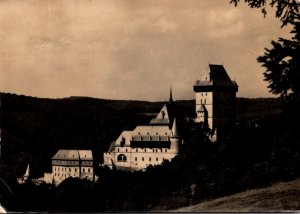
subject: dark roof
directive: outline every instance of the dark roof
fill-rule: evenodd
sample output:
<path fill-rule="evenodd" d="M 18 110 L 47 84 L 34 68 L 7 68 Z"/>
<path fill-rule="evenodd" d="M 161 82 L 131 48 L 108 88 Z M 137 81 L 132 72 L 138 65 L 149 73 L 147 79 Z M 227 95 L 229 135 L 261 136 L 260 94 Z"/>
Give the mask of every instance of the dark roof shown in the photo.
<path fill-rule="evenodd" d="M 209 67 L 209 71 L 205 72 L 201 80 L 196 81 L 196 83 L 194 87 L 208 87 L 214 86 L 221 87 L 228 87 L 233 88 L 237 91 L 238 86 L 235 81 L 232 81 L 226 71 L 223 65 L 218 65 L 210 64 Z"/>

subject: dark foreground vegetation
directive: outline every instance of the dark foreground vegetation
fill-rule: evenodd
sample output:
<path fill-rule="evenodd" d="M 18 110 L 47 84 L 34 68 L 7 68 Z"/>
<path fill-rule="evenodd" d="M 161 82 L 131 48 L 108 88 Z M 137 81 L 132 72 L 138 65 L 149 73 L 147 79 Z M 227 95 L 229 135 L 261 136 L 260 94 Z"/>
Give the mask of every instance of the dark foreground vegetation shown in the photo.
<path fill-rule="evenodd" d="M 43 171 L 49 170 L 51 156 L 60 148 L 74 148 L 93 149 L 94 157 L 99 164 L 101 162 L 102 152 L 107 149 L 111 141 L 115 139 L 123 129 L 132 129 L 138 124 L 146 124 L 153 116 L 145 113 L 157 113 L 164 103 L 132 101 L 120 101 L 102 100 L 90 98 L 71 98 L 54 100 L 33 98 L 8 94 L 1 94 L 2 155 L 0 162 L 0 174 L 6 181 L 14 193 L 11 200 L 4 202 L 7 207 L 14 211 L 86 212 L 167 210 L 190 205 L 205 200 L 232 194 L 251 188 L 267 186 L 274 182 L 292 180 L 300 176 L 300 127 L 292 122 L 300 118 L 290 110 L 282 111 L 282 106 L 280 101 L 276 99 L 254 99 L 238 98 L 237 103 L 237 126 L 234 135 L 222 142 L 213 144 L 201 136 L 196 126 L 191 126 L 189 136 L 182 148 L 182 153 L 171 162 L 165 162 L 162 166 L 150 167 L 145 172 L 112 171 L 105 168 L 99 168 L 95 167 L 100 178 L 96 183 L 77 179 L 67 179 L 57 187 L 46 184 L 36 186 L 31 182 L 21 185 L 17 185 L 14 178 L 23 174 L 28 162 L 32 165 L 33 170 L 32 177 L 39 177 Z M 194 101 L 177 101 L 176 103 L 187 117 L 194 117 Z"/>

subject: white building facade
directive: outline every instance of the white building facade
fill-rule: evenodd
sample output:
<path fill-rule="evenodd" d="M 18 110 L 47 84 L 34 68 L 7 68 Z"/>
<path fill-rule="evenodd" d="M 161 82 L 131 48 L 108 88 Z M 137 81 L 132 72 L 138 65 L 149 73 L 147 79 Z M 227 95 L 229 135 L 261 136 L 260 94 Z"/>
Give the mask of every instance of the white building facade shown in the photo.
<path fill-rule="evenodd" d="M 67 178 L 71 177 L 75 177 L 83 179 L 94 180 L 93 160 L 92 151 L 90 150 L 66 150 L 60 149 L 52 158 L 52 173 L 44 173 L 44 178 L 45 182 L 50 183 L 57 185 Z"/>
<path fill-rule="evenodd" d="M 165 159 L 170 161 L 179 154 L 182 140 L 178 133 L 176 119 L 173 114 L 173 103 L 171 94 L 170 96 L 170 102 L 164 105 L 160 112 L 158 113 L 157 117 L 152 120 L 149 125 L 143 126 L 137 126 L 133 131 L 123 131 L 116 141 L 111 144 L 109 151 L 104 153 L 104 165 L 105 165 L 111 168 L 131 170 L 145 170 L 148 166 L 161 165 Z"/>

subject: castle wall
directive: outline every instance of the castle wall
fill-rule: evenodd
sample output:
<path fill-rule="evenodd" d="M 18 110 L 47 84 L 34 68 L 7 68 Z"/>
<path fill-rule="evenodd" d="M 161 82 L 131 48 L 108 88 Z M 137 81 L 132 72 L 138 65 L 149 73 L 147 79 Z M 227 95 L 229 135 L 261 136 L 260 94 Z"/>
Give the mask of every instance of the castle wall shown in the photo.
<path fill-rule="evenodd" d="M 115 151 L 111 152 L 104 153 L 104 164 L 112 168 L 111 160 L 113 160 L 114 165 L 118 168 L 129 168 L 135 170 L 141 170 L 146 168 L 150 165 L 158 165 L 162 164 L 165 159 L 171 161 L 178 153 L 178 146 L 174 146 L 172 149 L 166 148 L 135 148 L 125 147 L 121 148 L 119 147 L 115 147 Z M 126 159 L 119 158 L 124 155 Z"/>

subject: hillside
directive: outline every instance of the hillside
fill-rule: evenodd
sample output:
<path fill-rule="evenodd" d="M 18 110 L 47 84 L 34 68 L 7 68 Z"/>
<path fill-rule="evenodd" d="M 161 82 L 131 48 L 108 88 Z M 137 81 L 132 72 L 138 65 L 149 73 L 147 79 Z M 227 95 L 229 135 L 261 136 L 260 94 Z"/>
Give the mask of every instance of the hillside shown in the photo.
<path fill-rule="evenodd" d="M 300 179 L 298 179 L 293 181 L 287 182 L 276 183 L 269 187 L 250 190 L 229 196 L 200 203 L 199 204 L 174 210 L 171 212 L 272 212 L 295 211 L 300 211 Z"/>
<path fill-rule="evenodd" d="M 152 117 L 160 110 L 164 102 L 107 100 L 84 97 L 73 97 L 61 99 L 44 99 L 8 94 L 1 94 L 1 104 L 2 155 L 0 161 L 0 175 L 10 182 L 20 204 L 15 210 L 59 212 L 104 212 L 164 210 L 176 209 L 201 202 L 235 194 L 249 189 L 266 187 L 275 182 L 293 180 L 300 177 L 299 161 L 300 147 L 300 137 L 299 126 L 295 126 L 292 121 L 297 121 L 294 113 L 290 118 L 283 112 L 280 100 L 272 98 L 249 99 L 245 98 L 237 98 L 237 126 L 233 135 L 224 141 L 212 144 L 200 135 L 196 125 L 190 124 L 190 134 L 180 154 L 170 162 L 154 167 L 150 167 L 144 172 L 111 171 L 105 168 L 98 168 L 97 163 L 101 162 L 102 152 L 106 150 L 112 141 L 118 137 L 121 131 L 134 128 L 138 124 L 147 124 Z M 31 165 L 32 177 L 38 177 L 49 168 L 51 156 L 60 148 L 88 148 L 93 150 L 96 168 L 101 177 L 95 185 L 82 180 L 68 180 L 58 187 L 47 185 L 35 186 L 30 183 L 23 185 L 13 184 L 15 177 L 23 174 L 27 163 Z M 175 101 L 185 117 L 194 117 L 194 100 Z"/>
<path fill-rule="evenodd" d="M 147 124 L 155 113 L 159 111 L 164 102 L 129 101 L 119 100 L 108 100 L 85 97 L 72 97 L 60 99 L 50 99 L 40 98 L 4 93 L 0 93 L 1 107 L 0 117 L 1 117 L 0 123 L 2 134 L 2 157 L 0 165 L 0 172 L 7 172 L 10 168 L 10 174 L 19 176 L 23 174 L 28 161 L 31 165 L 32 176 L 37 177 L 42 175 L 44 171 L 50 171 L 50 159 L 59 148 L 66 148 L 92 149 L 96 163 L 102 161 L 102 153 L 107 150 L 111 142 L 117 138 L 122 130 L 128 130 L 132 129 L 139 124 Z M 237 120 L 246 122 L 251 121 L 261 122 L 281 110 L 279 100 L 273 98 L 265 99 L 257 99 L 237 98 Z M 182 100 L 175 102 L 184 116 L 194 118 L 194 100 Z"/>

